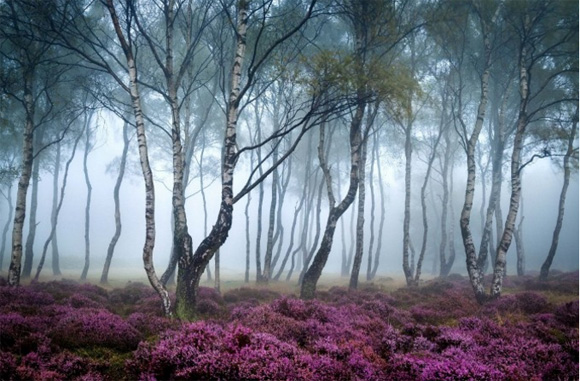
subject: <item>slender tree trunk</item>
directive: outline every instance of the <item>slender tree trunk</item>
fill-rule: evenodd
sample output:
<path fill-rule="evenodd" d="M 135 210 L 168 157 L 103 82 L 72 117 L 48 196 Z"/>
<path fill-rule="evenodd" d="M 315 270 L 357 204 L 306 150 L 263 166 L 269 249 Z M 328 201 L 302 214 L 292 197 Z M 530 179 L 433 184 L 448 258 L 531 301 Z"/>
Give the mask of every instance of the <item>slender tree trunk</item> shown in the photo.
<path fill-rule="evenodd" d="M 34 244 L 36 240 L 36 230 L 39 223 L 37 220 L 38 198 L 38 186 L 40 178 L 39 170 L 40 156 L 34 160 L 32 168 L 32 185 L 30 201 L 29 226 L 25 247 L 24 265 L 22 271 L 22 277 L 26 279 L 30 278 L 32 270 L 34 257 Z M 37 151 L 40 145 L 37 141 Z M 37 136 L 42 135 L 41 131 Z"/>
<path fill-rule="evenodd" d="M 3 263 L 6 250 L 7 240 L 7 234 L 13 217 L 14 209 L 13 201 L 12 196 L 12 192 L 13 182 L 9 182 L 5 197 L 8 203 L 8 216 L 2 232 L 2 238 L 0 250 L 0 272 L 3 267 Z"/>
<path fill-rule="evenodd" d="M 91 139 L 90 128 L 90 118 L 86 121 L 85 130 L 86 135 L 85 148 L 83 159 L 83 169 L 85 182 L 87 189 L 87 196 L 85 210 L 85 230 L 84 234 L 85 242 L 85 261 L 80 280 L 86 280 L 90 264 L 90 211 L 92 196 L 92 187 L 89 176 L 88 165 L 88 156 L 92 148 L 90 140 Z"/>
<path fill-rule="evenodd" d="M 292 160 L 290 159 L 285 166 L 286 172 L 283 177 L 285 181 L 281 181 L 280 185 L 278 188 L 279 192 L 278 197 L 279 201 L 277 210 L 276 225 L 277 226 L 276 233 L 274 240 L 277 244 L 277 250 L 275 255 L 272 261 L 272 268 L 274 269 L 280 257 L 282 251 L 284 240 L 284 226 L 282 217 L 282 213 L 283 207 L 292 173 Z"/>
<path fill-rule="evenodd" d="M 245 213 L 246 232 L 245 230 L 246 244 L 246 252 L 245 271 L 245 275 L 244 282 L 249 284 L 250 270 L 250 258 L 251 258 L 250 254 L 251 250 L 250 235 L 250 224 L 249 209 L 251 202 L 251 193 L 247 194 L 247 198 L 244 215 Z"/>
<path fill-rule="evenodd" d="M 441 224 L 441 239 L 439 249 L 440 266 L 439 271 L 439 277 L 445 277 L 448 275 L 450 268 L 448 265 L 448 259 L 446 256 L 446 252 L 448 240 L 447 222 L 447 218 L 449 206 L 449 183 L 448 179 L 451 156 L 451 148 L 449 135 L 449 131 L 446 131 L 445 136 L 445 145 L 446 143 L 443 165 L 441 174 L 442 180 L 442 188 L 443 192 L 442 201 Z"/>
<path fill-rule="evenodd" d="M 300 273 L 299 283 L 301 283 L 305 273 L 317 249 L 320 236 L 321 228 L 321 220 L 322 202 L 322 195 L 324 187 L 324 181 L 321 181 L 318 188 L 318 192 L 316 202 L 316 208 L 312 210 L 313 214 L 313 219 L 315 219 L 315 233 L 312 241 L 309 245 L 310 249 L 307 254 L 303 260 L 303 266 L 301 274 Z M 319 176 L 315 176 L 315 180 L 317 180 Z M 311 226 L 310 224 L 307 226 Z M 303 252 L 306 253 L 306 251 Z"/>
<path fill-rule="evenodd" d="M 59 257 L 56 228 L 57 218 L 58 188 L 58 181 L 60 174 L 61 146 L 59 143 L 56 148 L 57 150 L 56 155 L 54 172 L 53 177 L 53 199 L 51 217 L 51 225 L 54 225 L 55 229 L 52 239 L 52 271 L 54 276 L 58 276 L 61 275 L 61 272 L 59 264 Z M 46 255 L 43 251 L 43 257 Z"/>
<path fill-rule="evenodd" d="M 143 257 L 144 267 L 150 283 L 159 295 L 162 302 L 164 312 L 167 316 L 171 316 L 171 304 L 168 292 L 158 278 L 155 271 L 152 258 L 155 241 L 155 202 L 154 183 L 148 155 L 148 150 L 145 131 L 144 117 L 138 88 L 136 64 L 133 55 L 132 48 L 128 43 L 124 35 L 113 4 L 113 0 L 106 0 L 107 7 L 118 39 L 120 43 L 127 62 L 129 78 L 129 87 L 131 99 L 131 103 L 136 122 L 136 130 L 139 149 L 140 161 L 145 184 L 145 200 L 146 198 L 145 211 L 146 235 L 143 251 Z"/>
<path fill-rule="evenodd" d="M 341 240 L 341 277 L 345 277 L 349 276 L 349 269 L 348 264 L 349 260 L 347 255 L 346 236 L 346 232 L 345 227 L 344 218 L 340 218 L 340 222 L 341 234 L 340 232 Z M 337 185 L 339 190 L 343 189 L 342 188 L 341 179 L 342 177 L 340 171 L 337 175 Z"/>
<path fill-rule="evenodd" d="M 215 254 L 214 261 L 215 268 L 214 269 L 214 277 L 215 281 L 214 286 L 215 289 L 219 294 L 220 290 L 221 283 L 220 276 L 220 250 L 218 249 Z"/>
<path fill-rule="evenodd" d="M 524 201 L 523 196 L 520 199 L 521 208 L 520 215 L 520 220 L 518 225 L 514 232 L 515 236 L 516 249 L 517 255 L 517 265 L 516 267 L 518 276 L 525 276 L 525 251 L 523 239 L 523 233 L 524 211 Z"/>
<path fill-rule="evenodd" d="M 351 211 L 349 225 L 349 243 L 350 241 L 346 266 L 347 277 L 349 275 L 349 271 L 352 267 L 354 256 L 355 251 L 356 233 L 356 227 L 355 222 L 356 212 L 355 208 L 352 208 Z"/>
<path fill-rule="evenodd" d="M 419 282 L 421 274 L 422 264 L 426 253 L 428 233 L 429 228 L 428 221 L 426 201 L 426 192 L 434 160 L 436 159 L 437 150 L 443 131 L 446 122 L 443 119 L 439 127 L 439 131 L 428 161 L 427 169 L 421 189 L 421 202 L 422 212 L 423 228 L 422 245 L 415 272 L 414 284 L 417 285 Z"/>
<path fill-rule="evenodd" d="M 114 216 L 115 220 L 115 231 L 107 250 L 107 254 L 100 281 L 101 284 L 107 284 L 109 271 L 116 245 L 120 237 L 122 230 L 120 200 L 120 191 L 125 171 L 129 145 L 128 128 L 129 130 L 128 123 L 124 123 L 123 130 L 123 146 L 117 179 L 114 187 L 113 196 L 115 208 L 115 212 Z"/>
<path fill-rule="evenodd" d="M 290 242 L 282 262 L 278 271 L 273 280 L 278 280 L 280 277 L 284 269 L 292 251 L 294 244 L 294 238 L 295 230 L 299 215 L 303 205 L 304 205 L 304 198 L 302 197 L 299 202 L 297 207 L 295 209 L 290 235 Z"/>
<path fill-rule="evenodd" d="M 17 192 L 13 226 L 11 259 L 8 276 L 8 284 L 11 286 L 18 286 L 20 281 L 22 258 L 22 252 L 23 230 L 26 212 L 26 198 L 32 172 L 33 162 L 34 122 L 35 108 L 33 91 L 34 73 L 34 68 L 30 68 L 24 71 L 23 80 L 23 94 L 26 118 L 23 135 L 22 160 Z"/>
<path fill-rule="evenodd" d="M 302 195 L 301 195 L 298 207 L 295 210 L 294 218 L 291 236 L 291 241 L 286 256 L 292 251 L 291 255 L 291 266 L 286 277 L 286 281 L 289 281 L 294 270 L 295 266 L 295 259 L 296 255 L 302 248 L 304 244 L 304 240 L 301 238 L 305 237 L 305 233 L 307 228 L 307 223 L 306 218 L 307 214 L 308 202 L 307 198 L 309 193 L 310 183 L 309 179 L 310 177 L 310 164 L 312 160 L 312 151 L 309 139 L 307 158 L 305 164 Z M 296 249 L 292 252 L 294 237 L 294 229 L 300 213 L 302 213 L 301 225 L 300 243 Z M 303 205 L 307 206 L 303 210 Z"/>
<path fill-rule="evenodd" d="M 525 45 L 521 51 L 519 64 L 520 72 L 519 82 L 520 98 L 520 103 L 511 159 L 511 193 L 508 212 L 506 218 L 503 232 L 498 245 L 491 288 L 491 298 L 498 298 L 501 294 L 504 274 L 506 267 L 506 255 L 511 243 L 521 195 L 521 153 L 525 132 L 528 122 L 528 118 L 526 109 L 529 95 L 528 71 L 524 59 L 527 55 Z"/>
<path fill-rule="evenodd" d="M 361 147 L 361 154 L 359 172 L 358 199 L 357 221 L 356 228 L 356 242 L 355 251 L 349 284 L 349 290 L 356 290 L 358 286 L 358 281 L 364 248 L 364 226 L 365 220 L 364 215 L 365 211 L 366 191 L 366 173 L 367 147 L 368 139 L 364 138 L 362 142 Z"/>
<path fill-rule="evenodd" d="M 375 210 L 376 206 L 374 182 L 374 168 L 376 160 L 376 151 L 375 149 L 377 144 L 376 137 L 376 132 L 373 136 L 373 144 L 371 150 L 371 161 L 369 175 L 369 185 L 371 197 L 370 220 L 370 236 L 367 261 L 366 280 L 369 281 L 372 279 L 372 265 L 374 244 L 375 232 Z"/>
<path fill-rule="evenodd" d="M 272 258 L 275 241 L 274 238 L 274 232 L 276 220 L 276 213 L 278 190 L 278 186 L 279 178 L 277 169 L 275 169 L 272 174 L 271 195 L 271 199 L 269 215 L 269 220 L 267 238 L 267 244 L 264 262 L 264 270 L 262 278 L 262 282 L 268 283 L 272 275 Z M 275 147 L 272 155 L 273 163 L 276 163 L 278 159 L 278 149 Z"/>
<path fill-rule="evenodd" d="M 572 131 L 569 135 L 568 142 L 568 148 L 563 160 L 564 175 L 564 179 L 560 195 L 558 209 L 558 214 L 550 248 L 547 256 L 540 270 L 540 280 L 545 281 L 548 277 L 550 268 L 556 253 L 565 210 L 565 204 L 568 186 L 570 181 L 571 169 L 570 159 L 574 151 L 574 143 L 578 126 L 578 110 L 577 108 Z"/>
<path fill-rule="evenodd" d="M 403 233 L 403 270 L 408 287 L 414 285 L 413 278 L 414 269 L 413 268 L 414 260 L 409 261 L 409 254 L 411 244 L 410 239 L 410 223 L 411 215 L 410 211 L 411 193 L 411 165 L 412 155 L 411 132 L 412 125 L 410 121 L 405 128 L 405 191 L 404 210 Z"/>
<path fill-rule="evenodd" d="M 332 247 L 334 234 L 336 227 L 337 221 L 354 201 L 359 184 L 359 169 L 361 158 L 361 126 L 366 106 L 362 92 L 359 91 L 358 96 L 359 101 L 356 110 L 350 126 L 350 151 L 351 163 L 349 188 L 343 200 L 336 206 L 332 186 L 332 181 L 330 171 L 326 163 L 326 158 L 321 157 L 319 150 L 319 159 L 325 178 L 329 203 L 329 212 L 325 229 L 321 244 L 312 263 L 304 275 L 301 287 L 301 298 L 306 299 L 311 299 L 315 297 L 316 286 L 329 255 Z"/>
<path fill-rule="evenodd" d="M 44 244 L 42 254 L 37 269 L 34 280 L 38 281 L 40 273 L 43 267 L 49 244 L 53 241 L 56 236 L 56 232 L 59 214 L 63 203 L 70 165 L 75 157 L 77 147 L 81 137 L 82 137 L 82 132 L 75 140 L 71 156 L 65 165 L 65 169 L 63 177 L 63 180 L 60 192 L 60 196 L 58 196 L 58 186 L 56 190 L 57 198 L 57 203 L 54 208 L 51 218 L 51 230 L 47 239 Z M 60 165 L 60 143 L 57 146 L 57 159 L 55 165 Z M 58 173 L 55 169 L 55 178 L 58 179 Z"/>
<path fill-rule="evenodd" d="M 376 250 L 374 257 L 374 261 L 370 279 L 371 280 L 375 278 L 378 268 L 379 264 L 379 260 L 382 248 L 382 243 L 384 232 L 384 225 L 386 217 L 386 213 L 385 200 L 386 197 L 384 189 L 384 185 L 382 175 L 380 158 L 379 151 L 379 144 L 376 144 L 375 145 L 375 154 L 377 158 L 377 171 L 379 188 L 380 200 L 380 217 Z M 378 143 L 378 138 L 375 134 L 375 139 L 376 143 Z"/>

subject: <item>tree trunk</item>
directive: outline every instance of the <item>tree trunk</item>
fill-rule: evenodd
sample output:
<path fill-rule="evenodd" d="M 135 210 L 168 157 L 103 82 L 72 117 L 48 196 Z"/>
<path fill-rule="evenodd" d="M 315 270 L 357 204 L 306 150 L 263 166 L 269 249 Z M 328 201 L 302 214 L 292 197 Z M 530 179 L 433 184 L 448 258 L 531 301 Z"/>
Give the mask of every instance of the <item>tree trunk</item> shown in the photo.
<path fill-rule="evenodd" d="M 418 285 L 421 274 L 422 265 L 426 251 L 429 226 L 428 225 L 428 221 L 426 201 L 426 192 L 434 160 L 435 160 L 437 152 L 437 148 L 445 127 L 445 121 L 442 119 L 437 137 L 431 152 L 427 165 L 427 169 L 421 189 L 421 202 L 422 212 L 423 228 L 422 245 L 415 272 L 414 285 Z"/>
<path fill-rule="evenodd" d="M 274 238 L 274 232 L 276 220 L 276 213 L 278 190 L 278 184 L 279 178 L 277 169 L 275 169 L 272 174 L 271 195 L 271 199 L 269 215 L 269 220 L 267 238 L 267 244 L 264 262 L 264 271 L 261 279 L 263 283 L 268 283 L 272 275 L 272 258 L 275 241 Z M 272 155 L 273 163 L 276 163 L 278 159 L 278 149 L 275 147 Z"/>
<path fill-rule="evenodd" d="M 404 210 L 403 233 L 403 269 L 407 285 L 410 286 L 414 284 L 413 277 L 413 265 L 414 261 L 409 262 L 410 240 L 410 221 L 411 217 L 410 212 L 411 190 L 411 165 L 412 155 L 411 132 L 412 125 L 410 121 L 405 128 L 405 191 Z"/>
<path fill-rule="evenodd" d="M 251 201 L 251 193 L 247 194 L 247 198 L 244 215 L 245 215 L 245 219 L 246 229 L 245 233 L 246 241 L 246 252 L 245 271 L 245 275 L 244 282 L 249 284 L 250 270 L 250 260 L 251 256 L 250 255 L 251 251 L 250 230 L 250 224 L 249 209 Z"/>
<path fill-rule="evenodd" d="M 36 240 L 36 229 L 39 223 L 37 221 L 38 197 L 38 185 L 40 178 L 39 170 L 40 164 L 40 157 L 36 157 L 32 166 L 32 185 L 30 201 L 29 226 L 25 247 L 24 264 L 22 271 L 22 278 L 30 278 L 32 270 L 34 257 L 34 244 Z M 42 138 L 44 134 L 44 129 L 41 129 L 35 137 L 35 146 L 37 151 L 40 149 Z"/>
<path fill-rule="evenodd" d="M 321 181 L 318 188 L 318 192 L 316 202 L 316 208 L 312 210 L 313 215 L 312 219 L 315 219 L 315 233 L 312 241 L 310 244 L 310 249 L 307 253 L 303 260 L 303 266 L 301 274 L 300 273 L 299 283 L 301 283 L 303 278 L 314 255 L 318 246 L 320 236 L 321 228 L 321 220 L 322 200 L 322 192 L 324 188 L 324 181 Z M 319 176 L 315 176 L 315 180 L 317 180 Z M 303 252 L 306 253 L 306 251 Z"/>
<path fill-rule="evenodd" d="M 155 241 L 155 202 L 154 183 L 148 155 L 148 150 L 145 131 L 144 117 L 139 92 L 137 78 L 137 70 L 131 47 L 125 38 L 113 4 L 113 0 L 107 0 L 107 7 L 117 35 L 126 59 L 128 68 L 131 102 L 136 122 L 136 130 L 139 149 L 140 161 L 145 184 L 145 200 L 146 198 L 145 211 L 146 235 L 143 251 L 143 257 L 144 267 L 150 283 L 161 298 L 164 313 L 168 316 L 171 316 L 171 304 L 168 292 L 159 280 L 154 269 L 152 257 Z"/>
<path fill-rule="evenodd" d="M 107 254 L 100 281 L 101 284 L 108 284 L 108 276 L 111 263 L 115 248 L 122 231 L 120 203 L 120 190 L 124 176 L 129 146 L 128 127 L 128 123 L 124 123 L 123 130 L 123 146 L 117 179 L 113 191 L 113 196 L 115 208 L 115 212 L 114 216 L 115 220 L 115 231 L 107 250 Z"/>
<path fill-rule="evenodd" d="M 215 254 L 214 263 L 215 266 L 214 271 L 214 280 L 215 278 L 214 286 L 215 290 L 219 293 L 221 284 L 219 283 L 221 282 L 220 277 L 220 250 L 218 249 Z"/>
<path fill-rule="evenodd" d="M 53 197 L 52 204 L 51 221 L 51 225 L 54 225 L 55 230 L 51 241 L 52 245 L 52 271 L 54 276 L 58 276 L 61 275 L 61 272 L 59 264 L 59 256 L 57 238 L 56 226 L 58 217 L 57 218 L 58 188 L 58 181 L 60 173 L 61 147 L 60 142 L 55 149 L 57 149 L 54 172 L 53 177 Z M 43 251 L 43 257 L 46 255 Z"/>
<path fill-rule="evenodd" d="M 88 155 L 92 148 L 90 140 L 90 119 L 86 122 L 85 129 L 86 136 L 85 145 L 85 149 L 83 159 L 83 170 L 85 182 L 87 189 L 87 196 L 85 210 L 85 229 L 84 233 L 85 245 L 85 261 L 80 280 L 86 280 L 90 264 L 90 211 L 92 195 L 92 187 L 89 176 L 88 167 Z"/>
<path fill-rule="evenodd" d="M 203 240 L 195 251 L 186 251 L 180 256 L 176 295 L 177 296 L 176 311 L 178 317 L 185 320 L 192 320 L 196 315 L 196 301 L 200 278 L 207 264 L 213 255 L 221 246 L 226 239 L 232 224 L 233 200 L 233 178 L 237 155 L 236 132 L 240 99 L 242 68 L 246 45 L 246 31 L 248 15 L 248 3 L 243 1 L 239 3 L 238 15 L 236 51 L 231 73 L 231 91 L 227 106 L 226 121 L 222 160 L 222 199 L 217 220 L 208 236 Z M 189 235 L 189 246 L 183 247 L 191 247 L 191 239 Z"/>
<path fill-rule="evenodd" d="M 33 96 L 33 70 L 28 69 L 24 71 L 23 80 L 24 101 L 26 114 L 25 126 L 23 134 L 22 162 L 20 176 L 18 184 L 12 236 L 12 244 L 11 259 L 8 276 L 8 284 L 11 286 L 18 286 L 20 282 L 22 255 L 23 227 L 24 226 L 26 211 L 26 198 L 32 172 L 33 162 L 34 119 L 35 108 Z"/>
<path fill-rule="evenodd" d="M 376 275 L 378 269 L 380 256 L 382 248 L 382 242 L 384 229 L 384 225 L 386 217 L 385 198 L 386 198 L 384 189 L 384 185 L 382 175 L 380 158 L 379 151 L 379 144 L 375 144 L 375 152 L 377 159 L 377 174 L 379 187 L 380 201 L 380 217 L 376 250 L 375 252 L 374 259 L 373 267 L 371 273 L 370 280 L 374 279 Z M 378 143 L 378 138 L 375 134 L 375 143 Z"/>
<path fill-rule="evenodd" d="M 526 47 L 524 46 L 521 50 L 519 66 L 519 79 L 520 103 L 518 117 L 514 139 L 511 161 L 511 193 L 508 212 L 506 218 L 503 232 L 498 245 L 491 288 L 491 298 L 498 298 L 501 294 L 504 274 L 506 267 L 506 255 L 512 240 L 514 228 L 521 196 L 521 179 L 520 175 L 521 153 L 525 132 L 528 122 L 528 118 L 526 109 L 529 95 L 528 71 L 524 60 L 526 56 Z"/>
<path fill-rule="evenodd" d="M 576 132 L 578 128 L 578 108 L 575 115 L 574 124 L 571 133 L 569 134 L 567 151 L 563 159 L 564 179 L 559 199 L 558 212 L 555 229 L 554 230 L 551 244 L 548 255 L 541 267 L 540 274 L 540 280 L 545 281 L 548 277 L 550 268 L 556 253 L 565 210 L 565 204 L 568 186 L 570 181 L 571 169 L 570 159 L 574 152 L 574 143 L 576 136 Z"/>
<path fill-rule="evenodd" d="M 492 55 L 491 40 L 489 34 L 490 29 L 486 21 L 480 18 L 482 29 L 482 34 L 484 49 L 484 65 L 482 74 L 480 78 L 480 84 L 481 90 L 475 125 L 466 146 L 467 162 L 467 178 L 464 202 L 460 218 L 460 225 L 464 248 L 465 248 L 467 269 L 471 284 L 478 302 L 484 302 L 487 298 L 484 288 L 483 281 L 483 272 L 478 263 L 478 259 L 470 227 L 470 220 L 474 197 L 476 176 L 475 150 L 479 136 L 483 126 L 488 99 L 488 88 L 489 76 L 492 59 Z"/>
<path fill-rule="evenodd" d="M 515 235 L 515 239 L 517 255 L 517 265 L 516 267 L 518 276 L 525 276 L 525 251 L 523 239 L 523 229 L 524 213 L 523 196 L 520 200 L 521 206 L 520 221 L 514 233 Z"/>
<path fill-rule="evenodd" d="M 361 126 L 366 104 L 363 100 L 362 92 L 359 92 L 358 97 L 359 101 L 353 118 L 351 122 L 349 138 L 350 142 L 350 155 L 351 159 L 350 178 L 348 191 L 342 201 L 336 207 L 332 186 L 332 181 L 329 168 L 327 166 L 325 157 L 319 157 L 320 163 L 325 176 L 329 203 L 329 212 L 325 230 L 321 244 L 311 265 L 304 275 L 301 287 L 301 298 L 306 299 L 311 299 L 315 297 L 316 286 L 331 250 L 337 221 L 353 202 L 355 198 L 359 183 L 359 169 L 361 158 Z"/>
<path fill-rule="evenodd" d="M 368 139 L 366 138 L 362 140 L 361 149 L 361 154 L 359 170 L 358 201 L 356 232 L 356 240 L 355 251 L 349 284 L 349 290 L 356 290 L 358 286 L 358 281 L 364 248 L 364 226 L 365 220 L 364 215 L 365 211 L 366 191 L 366 173 L 367 147 Z"/>
<path fill-rule="evenodd" d="M 55 171 L 54 176 L 57 181 L 56 182 L 57 188 L 55 193 L 56 195 L 56 205 L 54 205 L 51 217 L 51 230 L 47 239 L 44 244 L 41 258 L 38 265 L 34 280 L 38 281 L 40 273 L 43 267 L 49 244 L 56 238 L 56 232 L 59 214 L 63 203 L 70 165 L 75 157 L 77 147 L 81 137 L 82 137 L 82 132 L 75 140 L 71 156 L 65 165 L 65 169 L 63 177 L 63 180 L 60 192 L 60 196 L 58 196 L 58 172 L 56 167 L 60 166 L 60 144 L 57 145 L 57 158 L 55 163 Z"/>
<path fill-rule="evenodd" d="M 300 212 L 302 213 L 301 228 L 301 237 L 304 237 L 306 228 L 306 221 L 304 216 L 307 214 L 305 209 L 302 208 L 307 202 L 307 197 L 309 188 L 310 166 L 312 159 L 312 152 L 309 140 L 308 147 L 307 159 L 305 163 L 303 186 L 302 194 L 299 200 L 299 204 L 295 211 L 291 235 L 291 241 L 286 254 L 287 257 L 292 250 L 291 257 L 291 266 L 286 277 L 286 281 L 289 281 L 293 272 L 295 265 L 295 256 L 302 248 L 304 244 L 304 240 L 300 239 L 300 243 L 296 249 L 292 251 L 294 239 L 294 231 Z M 277 275 L 279 278 L 281 271 L 281 269 Z M 282 269 L 285 266 L 281 266 Z"/>
<path fill-rule="evenodd" d="M 376 138 L 377 131 L 373 135 L 373 142 L 371 154 L 371 161 L 369 175 L 369 185 L 371 197 L 370 220 L 370 240 L 369 244 L 367 261 L 366 280 L 369 281 L 372 279 L 372 265 L 374 244 L 375 232 L 375 214 L 376 202 L 375 198 L 374 177 L 374 167 L 377 159 L 376 154 L 377 139 Z"/>
<path fill-rule="evenodd" d="M 442 195 L 441 225 L 441 239 L 439 247 L 439 257 L 440 261 L 439 274 L 440 277 L 445 277 L 449 274 L 448 260 L 446 256 L 446 247 L 448 242 L 447 221 L 447 217 L 449 205 L 449 184 L 448 180 L 451 155 L 451 150 L 449 134 L 449 129 L 445 134 L 445 150 L 442 170 L 441 172 L 443 197 Z"/>

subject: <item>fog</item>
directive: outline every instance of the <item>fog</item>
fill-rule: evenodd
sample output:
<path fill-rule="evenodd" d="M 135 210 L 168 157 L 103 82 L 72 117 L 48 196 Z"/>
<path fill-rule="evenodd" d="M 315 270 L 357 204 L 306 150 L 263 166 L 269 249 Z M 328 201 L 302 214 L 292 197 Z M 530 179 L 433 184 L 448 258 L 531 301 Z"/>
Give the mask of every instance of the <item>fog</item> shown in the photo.
<path fill-rule="evenodd" d="M 113 116 L 104 112 L 99 119 L 95 147 L 89 154 L 88 164 L 92 186 L 92 201 L 90 219 L 90 279 L 97 280 L 102 270 L 108 246 L 115 229 L 114 217 L 113 188 L 116 180 L 118 160 L 122 150 L 121 123 Z M 523 178 L 524 219 L 523 232 L 526 257 L 526 271 L 533 273 L 538 271 L 549 250 L 556 219 L 558 202 L 563 179 L 562 171 L 548 159 L 537 160 L 526 168 Z M 112 282 L 145 278 L 141 256 L 145 237 L 143 178 L 139 172 L 135 141 L 131 140 L 129 169 L 121 188 L 121 216 L 123 229 L 115 251 L 109 277 Z M 57 229 L 61 266 L 65 279 L 79 277 L 84 263 L 84 211 L 87 191 L 82 168 L 82 150 L 78 151 L 70 168 L 69 179 Z M 396 159 L 381 157 L 386 196 L 386 216 L 382 249 L 377 277 L 402 277 L 402 248 L 404 200 L 403 163 Z M 153 161 L 156 181 L 156 237 L 154 261 L 157 272 L 162 273 L 166 268 L 171 250 L 171 173 L 160 169 L 165 165 Z M 579 268 L 578 175 L 574 174 L 571 180 L 566 203 L 566 210 L 557 253 L 552 268 L 568 272 Z M 246 253 L 245 198 L 235 205 L 231 232 L 221 251 L 222 280 L 243 279 Z M 50 232 L 50 216 L 52 204 L 52 174 L 45 170 L 40 173 L 37 233 L 34 248 L 34 272 L 46 238 Z M 466 274 L 465 256 L 459 232 L 459 213 L 463 202 L 465 183 L 465 166 L 458 164 L 455 173 L 453 200 L 455 219 L 449 222 L 454 224 L 457 257 L 452 269 L 453 273 Z M 186 206 L 189 227 L 195 247 L 204 237 L 203 201 L 200 192 L 187 199 Z M 416 163 L 413 184 L 411 239 L 417 248 L 420 244 L 422 231 L 418 192 L 424 173 L 420 163 Z M 440 236 L 432 214 L 427 251 L 423 267 L 424 276 L 428 278 L 437 274 Z M 209 230 L 215 221 L 220 201 L 220 184 L 219 179 L 205 189 Z M 339 275 L 341 270 L 342 234 L 339 223 L 331 254 L 324 271 L 328 275 Z M 251 280 L 255 280 L 255 254 L 258 187 L 252 193 L 250 234 L 251 238 Z M 294 210 L 300 194 L 289 193 L 284 201 L 283 224 L 285 228 L 284 253 L 289 242 L 289 236 Z M 264 187 L 263 229 L 261 254 L 265 252 L 268 211 L 270 202 L 270 180 L 266 180 Z M 481 188 L 476 188 L 476 197 L 471 219 L 476 243 L 480 232 L 479 207 L 481 200 Z M 362 271 L 366 271 L 366 259 L 370 235 L 370 202 L 367 189 L 365 248 Z M 352 250 L 350 226 L 351 216 L 355 208 L 351 206 L 343 217 L 346 228 L 346 250 Z M 513 241 L 508 254 L 508 274 L 515 274 L 515 245 Z M 235 185 L 239 189 L 248 174 L 247 159 L 236 173 L 240 180 Z M 509 188 L 505 173 L 501 207 L 506 211 L 509 198 Z M 51 277 L 50 248 L 42 274 L 43 280 Z M 8 215 L 6 202 L 0 202 L 0 222 L 3 226 Z M 322 225 L 328 212 L 326 197 L 322 197 Z M 186 193 L 191 194 L 200 190 L 195 178 Z M 6 274 L 9 255 L 4 258 L 2 274 Z M 6 253 L 10 253 L 10 239 L 6 239 Z M 64 151 L 63 163 L 71 152 Z M 296 272 L 292 281 L 297 283 Z"/>

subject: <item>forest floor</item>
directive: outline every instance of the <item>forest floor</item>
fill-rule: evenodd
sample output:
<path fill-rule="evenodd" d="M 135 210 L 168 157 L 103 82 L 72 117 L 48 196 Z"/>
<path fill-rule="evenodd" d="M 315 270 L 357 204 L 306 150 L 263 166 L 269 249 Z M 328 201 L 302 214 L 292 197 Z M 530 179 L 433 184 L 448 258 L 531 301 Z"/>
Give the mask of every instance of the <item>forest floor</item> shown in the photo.
<path fill-rule="evenodd" d="M 265 286 L 243 283 L 243 278 L 230 278 L 231 274 L 222 274 L 221 293 L 214 291 L 212 282 L 204 283 L 199 296 L 199 319 L 192 323 L 162 317 L 159 299 L 143 277 L 113 282 L 106 287 L 70 280 L 44 280 L 11 289 L 0 277 L 0 380 L 48 379 L 53 380 L 213 379 L 246 380 L 578 380 L 579 273 L 553 272 L 547 282 L 539 282 L 536 276 L 508 276 L 504 283 L 504 295 L 499 299 L 482 305 L 476 304 L 468 279 L 457 275 L 444 279 L 432 279 L 415 288 L 406 288 L 401 279 L 381 278 L 372 283 L 361 283 L 359 291 L 348 292 L 345 278 L 329 276 L 323 279 L 315 300 L 305 301 L 297 299 L 298 289 L 295 283 L 278 282 Z"/>

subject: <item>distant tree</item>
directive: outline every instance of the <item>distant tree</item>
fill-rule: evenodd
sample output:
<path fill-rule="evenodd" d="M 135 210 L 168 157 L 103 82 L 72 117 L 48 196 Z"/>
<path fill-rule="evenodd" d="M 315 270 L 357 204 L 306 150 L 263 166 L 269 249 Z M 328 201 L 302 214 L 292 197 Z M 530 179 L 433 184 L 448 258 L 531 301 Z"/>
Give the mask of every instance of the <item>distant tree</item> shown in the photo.
<path fill-rule="evenodd" d="M 108 284 L 108 276 L 115 248 L 121 234 L 122 230 L 120 199 L 120 190 L 124 177 L 126 166 L 129 147 L 129 125 L 126 120 L 123 125 L 123 129 L 122 133 L 123 137 L 123 148 L 120 159 L 117 177 L 113 192 L 113 196 L 115 208 L 114 218 L 115 220 L 115 231 L 113 237 L 112 237 L 108 247 L 104 265 L 100 280 L 101 284 Z"/>
<path fill-rule="evenodd" d="M 541 267 L 540 276 L 541 281 L 548 278 L 550 268 L 556 253 L 559 241 L 560 232 L 562 227 L 565 208 L 566 197 L 572 171 L 578 169 L 578 147 L 575 147 L 578 131 L 578 108 L 576 105 L 576 111 L 570 122 L 564 123 L 558 123 L 560 128 L 557 135 L 567 135 L 567 147 L 563 159 L 563 183 L 559 198 L 558 213 L 552 239 L 551 245 L 547 256 Z M 571 128 L 567 129 L 566 124 L 572 124 Z"/>

